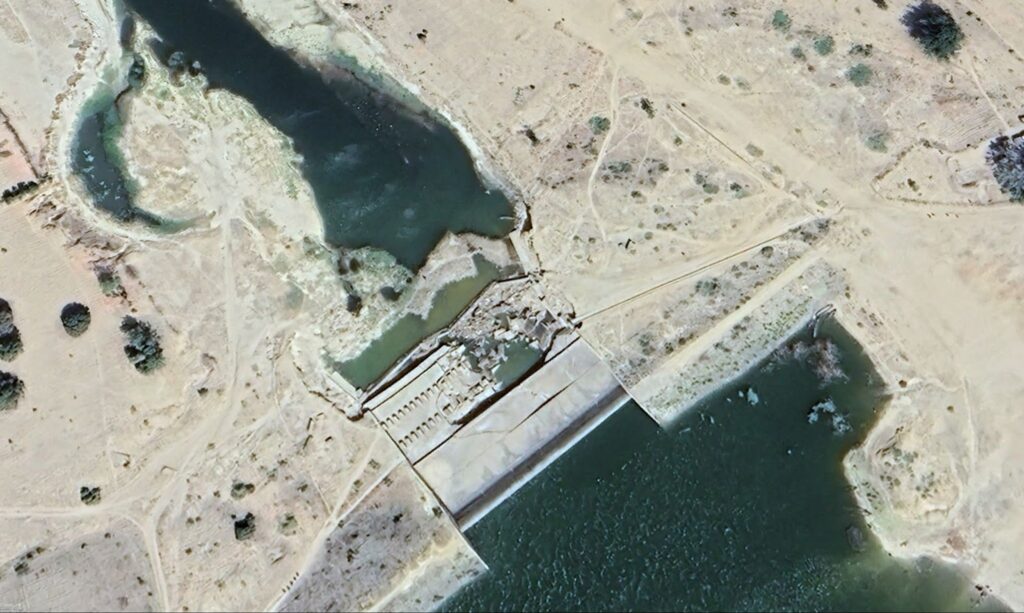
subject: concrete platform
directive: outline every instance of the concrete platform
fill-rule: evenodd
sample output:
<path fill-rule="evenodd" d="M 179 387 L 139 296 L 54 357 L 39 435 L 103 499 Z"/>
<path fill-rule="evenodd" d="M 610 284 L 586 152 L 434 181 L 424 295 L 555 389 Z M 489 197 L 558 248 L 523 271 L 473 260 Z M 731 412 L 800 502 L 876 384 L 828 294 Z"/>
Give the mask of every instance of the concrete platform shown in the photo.
<path fill-rule="evenodd" d="M 587 344 L 577 337 L 566 349 L 431 452 L 414 464 L 415 468 L 463 528 L 467 528 L 522 485 L 629 399 L 608 367 L 600 361 Z"/>

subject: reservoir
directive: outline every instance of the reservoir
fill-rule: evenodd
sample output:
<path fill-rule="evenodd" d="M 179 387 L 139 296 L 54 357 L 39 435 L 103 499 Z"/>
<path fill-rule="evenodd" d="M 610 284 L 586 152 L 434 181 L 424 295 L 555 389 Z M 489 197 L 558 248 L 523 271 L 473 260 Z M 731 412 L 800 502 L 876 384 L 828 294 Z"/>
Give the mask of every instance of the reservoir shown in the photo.
<path fill-rule="evenodd" d="M 816 371 L 814 354 L 799 351 L 814 342 L 808 332 L 788 344 L 799 350 L 778 353 L 697 406 L 668 431 L 659 428 L 635 403 L 626 405 L 544 471 L 471 528 L 466 536 L 491 570 L 442 605 L 447 610 L 1001 610 L 1001 602 L 982 594 L 950 567 L 932 560 L 902 561 L 890 557 L 870 533 L 842 472 L 841 459 L 865 434 L 884 405 L 875 373 L 855 342 L 831 322 L 820 333 L 834 341 L 845 376 L 824 382 Z"/>
<path fill-rule="evenodd" d="M 223 88 L 247 100 L 271 124 L 291 139 L 296 152 L 302 156 L 301 170 L 314 192 L 329 244 L 348 248 L 375 247 L 391 253 L 404 267 L 416 271 L 445 232 L 470 232 L 491 237 L 505 236 L 514 226 L 514 211 L 501 191 L 484 186 L 465 147 L 449 127 L 422 113 L 414 113 L 355 77 L 327 82 L 314 70 L 296 62 L 290 55 L 270 44 L 227 0 L 126 0 L 126 6 L 148 22 L 162 40 L 158 48 L 175 54 L 175 62 L 199 66 L 212 87 Z"/>
<path fill-rule="evenodd" d="M 84 110 L 76 133 L 71 156 L 72 168 L 81 178 L 96 206 L 108 212 L 121 221 L 141 220 L 154 228 L 163 223 L 159 218 L 134 206 L 130 179 L 126 173 L 124 160 L 116 141 L 120 136 L 122 125 L 122 117 L 113 93 L 104 89 L 96 94 L 87 104 Z"/>

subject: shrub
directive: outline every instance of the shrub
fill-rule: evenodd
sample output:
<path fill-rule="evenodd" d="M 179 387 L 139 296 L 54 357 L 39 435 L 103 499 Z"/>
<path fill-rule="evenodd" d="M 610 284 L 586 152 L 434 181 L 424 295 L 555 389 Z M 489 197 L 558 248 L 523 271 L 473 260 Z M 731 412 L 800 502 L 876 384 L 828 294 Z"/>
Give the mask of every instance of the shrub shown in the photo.
<path fill-rule="evenodd" d="M 22 181 L 4 190 L 0 196 L 0 201 L 7 201 L 21 194 L 26 193 L 38 187 L 38 183 L 34 181 Z"/>
<path fill-rule="evenodd" d="M 231 493 L 232 498 L 237 499 L 241 499 L 255 491 L 255 487 L 253 483 L 237 482 L 237 481 L 232 484 Z"/>
<path fill-rule="evenodd" d="M 873 76 L 873 72 L 870 67 L 862 63 L 860 63 L 853 66 L 846 71 L 846 76 L 851 83 L 858 87 L 864 86 L 868 84 Z"/>
<path fill-rule="evenodd" d="M 255 516 L 250 512 L 243 517 L 235 520 L 234 523 L 234 531 L 236 539 L 240 541 L 249 539 L 255 531 Z"/>
<path fill-rule="evenodd" d="M 346 310 L 356 316 L 358 316 L 363 306 L 363 301 L 361 297 L 355 294 L 349 293 L 346 298 Z"/>
<path fill-rule="evenodd" d="M 140 89 L 144 83 L 146 74 L 146 68 L 144 60 L 142 56 L 138 54 L 134 54 L 132 63 L 129 69 L 127 79 L 129 86 L 135 89 Z"/>
<path fill-rule="evenodd" d="M 120 278 L 115 270 L 108 268 L 100 268 L 96 270 L 97 279 L 100 285 L 101 290 L 104 295 L 108 297 L 125 297 L 126 293 L 123 286 Z"/>
<path fill-rule="evenodd" d="M 13 311 L 9 303 L 0 297 L 0 326 L 12 323 L 13 321 Z"/>
<path fill-rule="evenodd" d="M 91 322 L 91 314 L 89 308 L 77 302 L 72 302 L 63 307 L 60 317 L 63 326 L 65 330 L 70 336 L 75 337 L 79 336 L 87 330 Z"/>
<path fill-rule="evenodd" d="M 987 151 L 986 158 L 994 176 L 1001 189 L 1005 193 L 1014 201 L 1024 201 L 1024 137 L 1018 136 L 1012 139 L 1006 136 L 999 136 L 990 143 Z"/>
<path fill-rule="evenodd" d="M 82 486 L 80 489 L 80 500 L 87 505 L 93 505 L 98 504 L 101 500 L 101 487 L 96 487 Z"/>
<path fill-rule="evenodd" d="M 645 97 L 644 97 L 639 100 L 638 104 L 643 111 L 647 114 L 649 118 L 653 118 L 655 115 L 655 109 L 652 101 Z"/>
<path fill-rule="evenodd" d="M 127 343 L 124 347 L 124 351 L 129 360 L 140 373 L 149 373 L 163 364 L 163 356 L 158 334 L 154 331 L 151 325 L 130 316 L 124 316 L 120 328 L 125 336 Z"/>
<path fill-rule="evenodd" d="M 10 373 L 0 371 L 0 410 L 8 410 L 14 407 L 23 394 L 24 390 L 24 385 L 20 378 Z"/>
<path fill-rule="evenodd" d="M 608 118 L 601 116 L 594 116 L 589 119 L 588 123 L 591 130 L 594 134 L 601 134 L 608 131 L 612 125 Z"/>
<path fill-rule="evenodd" d="M 818 54 L 823 56 L 832 53 L 835 45 L 833 37 L 829 34 L 816 38 L 813 44 L 815 50 Z"/>
<path fill-rule="evenodd" d="M 791 19 L 787 13 L 783 9 L 778 9 L 773 14 L 771 23 L 773 28 L 779 31 L 785 32 L 789 30 L 792 24 Z"/>
<path fill-rule="evenodd" d="M 958 51 L 964 38 L 964 34 L 950 13 L 945 9 L 928 0 L 923 0 L 919 4 L 909 7 L 900 20 L 907 28 L 909 34 L 922 46 L 926 53 L 942 60 L 948 60 Z"/>
<path fill-rule="evenodd" d="M 887 143 L 889 136 L 886 132 L 875 132 L 867 137 L 865 140 L 866 145 L 870 150 L 878 152 L 885 152 L 887 149 Z"/>
<path fill-rule="evenodd" d="M 847 53 L 852 56 L 869 57 L 873 54 L 873 45 L 869 43 L 867 44 L 857 43 L 853 45 Z"/>

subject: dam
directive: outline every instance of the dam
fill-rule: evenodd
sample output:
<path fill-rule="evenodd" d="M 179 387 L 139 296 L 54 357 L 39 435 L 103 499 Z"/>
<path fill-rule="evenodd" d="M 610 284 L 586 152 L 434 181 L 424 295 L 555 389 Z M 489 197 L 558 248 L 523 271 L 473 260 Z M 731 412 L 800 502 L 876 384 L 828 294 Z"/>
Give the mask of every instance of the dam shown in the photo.
<path fill-rule="evenodd" d="M 337 364 L 336 372 L 358 393 L 360 415 L 380 425 L 492 569 L 445 605 L 455 610 L 673 608 L 845 608 L 857 605 L 879 608 L 1000 608 L 1000 604 L 964 582 L 954 570 L 934 561 L 892 562 L 871 536 L 841 474 L 840 459 L 859 440 L 884 402 L 873 386 L 876 378 L 853 342 L 837 329 L 823 331 L 842 348 L 846 379 L 822 382 L 803 364 L 773 356 L 722 392 L 704 400 L 667 431 L 660 429 L 630 400 L 609 367 L 565 315 L 549 312 L 538 297 L 540 283 L 527 272 L 512 279 L 485 268 L 479 284 L 468 284 L 460 304 L 400 320 L 357 358 Z M 293 143 L 317 199 L 328 242 L 341 249 L 370 247 L 386 251 L 410 271 L 418 270 L 443 234 L 465 232 L 498 238 L 511 231 L 511 208 L 505 196 L 484 186 L 455 135 L 383 98 L 356 79 L 330 83 L 265 42 L 224 2 L 178 4 L 128 0 L 160 35 L 162 43 L 200 64 L 212 87 L 223 87 L 245 98 Z M 527 348 L 521 365 L 510 366 L 515 349 Z M 791 342 L 811 343 L 807 331 Z"/>

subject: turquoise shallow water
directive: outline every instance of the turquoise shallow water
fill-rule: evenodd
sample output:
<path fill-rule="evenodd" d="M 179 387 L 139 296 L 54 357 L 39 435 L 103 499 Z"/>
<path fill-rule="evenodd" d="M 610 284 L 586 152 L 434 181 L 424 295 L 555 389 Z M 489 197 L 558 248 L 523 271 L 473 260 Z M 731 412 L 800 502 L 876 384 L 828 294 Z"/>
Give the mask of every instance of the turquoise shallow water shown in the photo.
<path fill-rule="evenodd" d="M 841 459 L 867 430 L 884 403 L 869 364 L 853 341 L 835 326 L 824 327 L 835 342 L 846 378 L 823 383 L 817 371 L 828 365 L 821 355 L 770 359 L 690 412 L 669 432 L 658 427 L 634 404 L 625 406 L 531 482 L 469 530 L 468 537 L 491 570 L 442 606 L 447 610 L 931 610 L 999 609 L 1000 602 L 979 596 L 979 592 L 949 567 L 929 560 L 902 563 L 888 556 L 868 531 L 841 469 Z M 837 413 L 820 408 L 812 424 L 811 407 L 831 398 Z M 811 342 L 808 334 L 793 341 Z"/>

